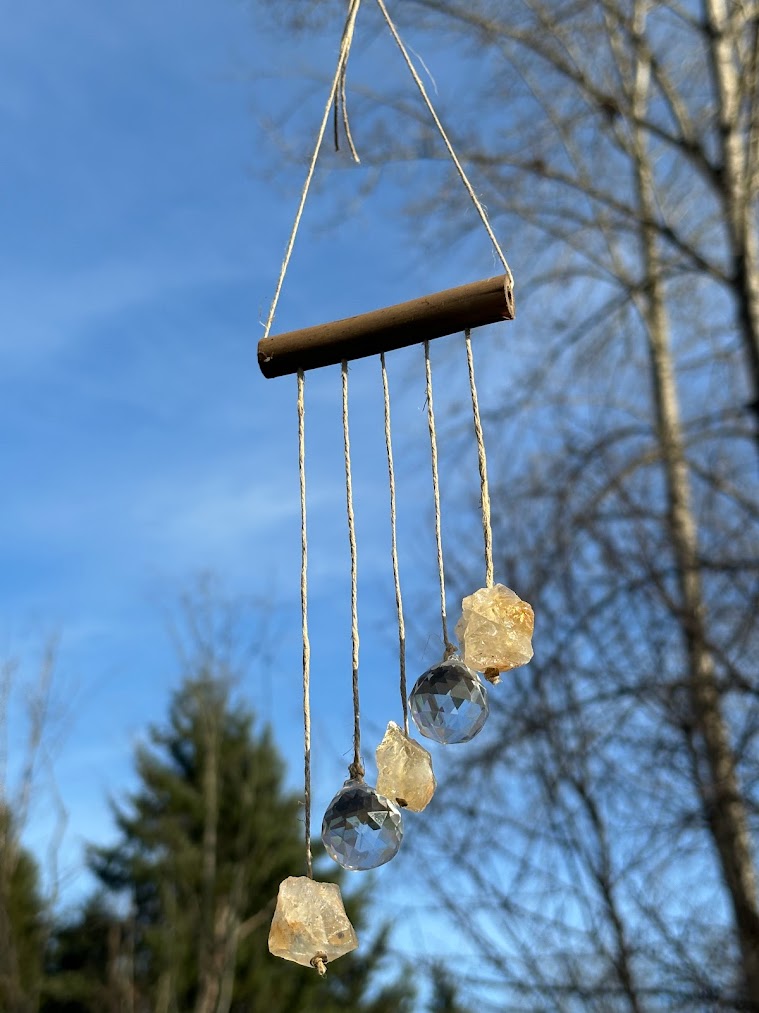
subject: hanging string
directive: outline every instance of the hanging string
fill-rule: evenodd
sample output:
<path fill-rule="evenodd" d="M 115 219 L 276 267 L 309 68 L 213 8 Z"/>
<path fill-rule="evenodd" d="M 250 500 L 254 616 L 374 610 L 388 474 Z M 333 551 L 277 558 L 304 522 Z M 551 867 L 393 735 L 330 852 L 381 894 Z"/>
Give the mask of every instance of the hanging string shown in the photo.
<path fill-rule="evenodd" d="M 304 393 L 305 379 L 303 370 L 298 370 L 297 379 L 297 397 L 301 530 L 301 589 L 303 700 L 304 732 L 304 810 L 307 878 L 313 879 L 311 843 L 311 730 L 310 707 L 310 644 L 308 632 L 307 587 L 307 544 L 305 453 L 305 408 Z"/>
<path fill-rule="evenodd" d="M 346 80 L 346 66 L 344 69 L 340 84 L 340 100 L 343 124 L 351 155 L 355 163 L 360 165 L 360 159 L 355 146 L 350 125 L 350 121 L 347 109 Z"/>
<path fill-rule="evenodd" d="M 485 567 L 485 583 L 488 588 L 493 586 L 494 578 L 491 517 L 486 455 L 475 377 L 470 329 L 468 327 L 465 331 L 465 341 L 473 414 L 474 428 L 477 447 L 481 497 L 481 514 L 484 543 Z"/>
<path fill-rule="evenodd" d="M 405 734 L 409 736 L 408 704 L 406 680 L 405 629 L 397 550 L 396 521 L 396 496 L 391 431 L 390 398 L 385 359 L 385 353 L 381 352 L 380 356 L 384 403 L 385 438 L 387 455 L 390 497 L 391 543 L 391 551 L 398 622 L 400 689 Z"/>
<path fill-rule="evenodd" d="M 337 65 L 305 181 L 281 267 L 276 288 L 264 329 L 264 338 L 269 336 L 287 270 L 315 169 L 322 142 L 326 131 L 330 110 L 337 98 L 352 43 L 356 19 L 361 0 L 351 0 L 339 50 Z"/>
<path fill-rule="evenodd" d="M 347 107 L 346 83 L 347 73 L 347 58 L 343 66 L 336 95 L 334 106 L 334 146 L 336 151 L 340 151 L 339 140 L 339 123 L 341 118 L 352 158 L 359 165 L 360 161 L 353 139 Z"/>
<path fill-rule="evenodd" d="M 456 651 L 455 646 L 451 644 L 448 634 L 442 540 L 437 445 L 433 400 L 431 365 L 429 351 L 429 340 L 424 340 L 424 346 L 428 424 L 430 440 L 434 506 L 435 516 L 435 528 L 440 596 L 442 633 L 444 646 L 444 655 L 446 659 L 453 655 Z"/>
<path fill-rule="evenodd" d="M 350 778 L 362 780 L 365 772 L 361 759 L 360 740 L 360 713 L 358 672 L 359 660 L 359 638 L 357 604 L 357 556 L 352 488 L 348 409 L 348 368 L 347 361 L 343 360 L 341 365 L 342 379 L 342 415 L 346 488 L 346 501 L 351 562 L 351 629 L 352 651 L 352 678 L 354 721 L 354 751 L 353 760 L 349 767 Z"/>
<path fill-rule="evenodd" d="M 358 162 L 359 158 L 352 138 L 345 99 L 345 85 L 346 69 L 354 34 L 356 20 L 361 0 L 349 0 L 349 7 L 340 44 L 337 64 L 293 224 L 281 266 L 275 291 L 264 328 L 264 339 L 269 336 L 307 198 L 332 107 L 341 107 L 344 126 L 352 156 Z M 446 147 L 447 151 L 482 222 L 506 274 L 509 286 L 513 287 L 513 276 L 505 256 L 490 225 L 485 209 L 479 200 L 440 120 L 383 0 L 377 0 L 381 12 L 408 67 L 413 79 Z"/>
<path fill-rule="evenodd" d="M 423 83 L 393 22 L 383 0 L 376 0 L 398 47 L 401 52 L 424 102 L 433 119 L 443 141 L 463 183 L 473 203 L 507 275 L 509 285 L 513 287 L 513 276 L 504 254 L 490 225 L 485 209 L 479 200 L 451 143 L 428 95 Z"/>

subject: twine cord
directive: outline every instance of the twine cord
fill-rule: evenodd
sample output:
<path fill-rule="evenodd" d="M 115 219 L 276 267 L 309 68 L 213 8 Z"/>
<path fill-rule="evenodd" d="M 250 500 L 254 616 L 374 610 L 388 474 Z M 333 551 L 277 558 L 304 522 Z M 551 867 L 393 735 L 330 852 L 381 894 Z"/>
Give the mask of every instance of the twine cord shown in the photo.
<path fill-rule="evenodd" d="M 360 159 L 353 139 L 347 107 L 346 81 L 347 71 L 347 57 L 344 65 L 340 81 L 338 95 L 338 101 L 341 109 L 343 126 L 348 143 L 351 156 L 356 164 L 360 164 Z"/>
<path fill-rule="evenodd" d="M 431 365 L 429 351 L 429 340 L 424 340 L 424 346 L 427 412 L 430 441 L 433 491 L 438 572 L 440 592 L 441 620 L 445 657 L 449 657 L 456 651 L 449 639 L 447 621 L 444 567 L 442 541 L 437 443 L 433 399 Z"/>
<path fill-rule="evenodd" d="M 503 266 L 508 279 L 509 286 L 513 287 L 513 276 L 511 270 L 489 222 L 486 211 L 477 196 L 428 95 L 423 82 L 418 73 L 391 17 L 383 0 L 377 0 L 378 5 L 398 47 L 408 67 L 413 79 L 432 118 L 469 196 L 473 203 L 490 239 L 495 251 Z"/>
<path fill-rule="evenodd" d="M 381 351 L 380 356 L 384 404 L 385 439 L 387 455 L 390 499 L 391 551 L 398 625 L 400 688 L 404 728 L 405 735 L 409 735 L 408 707 L 406 677 L 405 636 L 405 628 L 397 551 L 396 512 L 396 495 L 391 430 L 390 396 L 385 359 L 385 353 Z"/>
<path fill-rule="evenodd" d="M 277 284 L 264 329 L 264 339 L 269 336 L 285 277 L 288 268 L 305 205 L 312 181 L 320 149 L 326 130 L 332 105 L 338 98 L 353 38 L 356 19 L 361 0 L 351 0 L 339 49 L 337 65 L 327 101 L 295 217 L 281 266 Z"/>
<path fill-rule="evenodd" d="M 355 531 L 355 519 L 353 505 L 348 409 L 348 368 L 347 361 L 343 360 L 341 365 L 342 383 L 342 415 L 346 493 L 346 503 L 351 563 L 351 622 L 353 707 L 354 713 L 353 760 L 349 767 L 350 778 L 362 780 L 365 772 L 361 760 L 360 737 L 359 666 L 359 639 L 357 601 L 357 553 Z"/>
<path fill-rule="evenodd" d="M 325 954 L 321 953 L 314 956 L 311 961 L 311 966 L 315 968 L 320 976 L 323 977 L 327 974 L 327 958 Z"/>
<path fill-rule="evenodd" d="M 349 7 L 339 48 L 338 60 L 292 227 L 281 266 L 275 291 L 264 327 L 263 339 L 269 336 L 315 170 L 319 154 L 329 120 L 330 110 L 334 107 L 335 144 L 338 145 L 338 119 L 341 114 L 346 136 L 352 156 L 356 163 L 360 160 L 354 144 L 347 111 L 346 94 L 346 79 L 347 65 L 353 39 L 357 15 L 361 0 L 349 0 Z M 391 17 L 383 0 L 376 0 L 382 14 L 441 137 L 452 161 L 485 229 L 506 274 L 509 287 L 513 288 L 514 279 L 509 265 L 490 224 L 486 210 L 478 198 L 468 177 L 439 118 L 432 102 Z"/>
<path fill-rule="evenodd" d="M 305 379 L 303 370 L 298 370 L 297 379 L 297 398 L 301 529 L 301 586 L 302 644 L 304 742 L 304 807 L 306 866 L 308 878 L 313 879 L 311 843 L 311 726 L 310 703 L 310 644 L 308 630 L 307 551 L 306 488 L 305 461 L 305 402 L 304 395 Z"/>
<path fill-rule="evenodd" d="M 355 163 L 360 164 L 360 160 L 353 139 L 347 107 L 346 81 L 347 77 L 347 57 L 341 73 L 333 109 L 333 121 L 334 147 L 336 152 L 340 151 L 339 123 L 341 119 L 351 155 Z"/>
<path fill-rule="evenodd" d="M 491 516 L 486 453 L 475 378 L 470 328 L 466 328 L 465 333 L 465 342 L 473 415 L 474 428 L 477 447 L 481 498 L 481 515 L 483 532 L 485 564 L 485 583 L 488 588 L 493 586 L 494 576 Z"/>

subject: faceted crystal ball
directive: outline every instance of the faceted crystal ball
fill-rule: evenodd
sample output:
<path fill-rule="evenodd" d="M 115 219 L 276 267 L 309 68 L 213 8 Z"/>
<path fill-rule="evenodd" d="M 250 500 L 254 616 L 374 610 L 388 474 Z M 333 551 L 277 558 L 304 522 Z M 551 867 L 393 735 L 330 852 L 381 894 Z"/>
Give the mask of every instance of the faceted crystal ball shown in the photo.
<path fill-rule="evenodd" d="M 424 810 L 433 796 L 436 786 L 431 757 L 428 751 L 417 742 L 407 736 L 395 722 L 390 721 L 385 734 L 375 753 L 378 773 L 377 780 L 377 790 L 387 797 L 394 799 L 398 804 L 418 813 Z"/>
<path fill-rule="evenodd" d="M 418 679 L 409 697 L 410 710 L 416 726 L 423 735 L 443 744 L 459 743 L 471 740 L 482 729 L 489 712 L 486 690 L 476 673 L 469 668 L 459 658 L 453 658 L 432 667 Z"/>
<path fill-rule="evenodd" d="M 399 850 L 403 834 L 401 813 L 395 803 L 361 781 L 350 778 L 332 800 L 325 813 L 322 826 L 322 840 L 330 856 L 340 865 L 349 870 L 369 870 L 380 866 L 391 860 Z"/>
<path fill-rule="evenodd" d="M 532 607 L 509 588 L 501 584 L 496 584 L 492 587 L 480 589 L 462 600 L 462 615 L 455 628 L 464 662 L 472 668 L 490 675 L 499 672 L 505 672 L 525 664 L 533 657 L 532 638 L 534 626 L 534 615 Z"/>
<path fill-rule="evenodd" d="M 306 966 L 318 966 L 315 962 L 320 959 L 323 965 L 356 948 L 358 944 L 355 932 L 345 912 L 338 884 L 317 882 L 306 877 L 289 877 L 280 884 L 275 913 L 272 922 L 268 942 L 270 953 Z"/>

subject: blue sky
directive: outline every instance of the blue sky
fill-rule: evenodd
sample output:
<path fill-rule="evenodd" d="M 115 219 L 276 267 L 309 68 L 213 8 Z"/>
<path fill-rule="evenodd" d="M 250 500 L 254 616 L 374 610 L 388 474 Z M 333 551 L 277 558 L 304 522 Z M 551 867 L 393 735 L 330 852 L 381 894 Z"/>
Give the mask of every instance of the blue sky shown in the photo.
<path fill-rule="evenodd" d="M 299 535 L 294 378 L 263 381 L 254 358 L 304 171 L 266 124 L 290 107 L 315 131 L 332 66 L 335 45 L 312 48 L 259 28 L 245 4 L 202 1 L 104 5 L 94 0 L 28 0 L 6 18 L 0 42 L 0 111 L 4 153 L 0 168 L 0 531 L 0 655 L 18 655 L 30 680 L 45 636 L 60 635 L 56 693 L 63 716 L 53 749 L 55 783 L 69 820 L 60 853 L 64 902 L 74 902 L 88 886 L 82 863 L 82 843 L 113 838 L 107 796 L 121 797 L 131 784 L 133 749 L 149 722 L 162 720 L 179 671 L 165 630 L 165 610 L 202 570 L 216 573 L 226 591 L 272 600 L 271 664 L 241 687 L 292 762 L 290 780 L 300 784 Z M 359 199 L 367 169 L 321 174 L 299 237 L 274 330 L 317 323 L 496 272 L 484 233 L 479 256 L 466 261 L 413 247 L 399 207 L 410 177 L 387 171 L 371 198 Z M 314 710 L 315 829 L 326 804 L 344 779 L 351 746 L 349 605 L 338 369 L 308 375 L 307 389 Z M 369 762 L 388 718 L 399 719 L 380 381 L 376 360 L 351 369 L 351 414 L 359 556 L 365 757 Z M 440 657 L 421 362 L 418 348 L 390 356 L 398 474 L 401 564 L 408 603 L 414 602 L 408 679 Z M 45 771 L 26 839 L 44 857 L 53 826 Z M 442 370 L 436 396 L 438 414 L 464 395 L 464 370 Z M 387 51 L 373 35 L 357 47 L 359 66 L 385 66 Z M 457 481 L 475 481 L 475 453 L 455 468 Z M 24 732 L 18 701 L 10 715 L 12 748 Z M 302 157 L 312 142 L 311 132 L 290 137 Z M 425 922 L 426 945 L 435 950 L 434 930 Z"/>

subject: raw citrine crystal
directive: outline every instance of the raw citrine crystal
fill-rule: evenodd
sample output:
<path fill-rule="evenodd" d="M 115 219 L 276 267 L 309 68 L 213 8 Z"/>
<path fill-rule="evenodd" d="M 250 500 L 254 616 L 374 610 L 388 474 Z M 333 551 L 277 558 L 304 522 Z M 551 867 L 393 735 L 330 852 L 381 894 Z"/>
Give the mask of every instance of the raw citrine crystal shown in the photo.
<path fill-rule="evenodd" d="M 486 689 L 474 671 L 466 666 L 459 658 L 453 657 L 430 668 L 417 681 L 409 697 L 410 710 L 416 726 L 423 735 L 443 744 L 459 743 L 471 740 L 482 728 L 489 714 Z"/>
<path fill-rule="evenodd" d="M 436 785 L 430 753 L 422 746 L 407 736 L 395 722 L 390 721 L 384 737 L 375 751 L 378 772 L 377 789 L 381 794 L 416 812 L 424 810 L 433 796 Z"/>
<path fill-rule="evenodd" d="M 325 813 L 322 826 L 322 839 L 327 851 L 334 860 L 343 867 L 350 870 L 369 870 L 380 866 L 391 860 L 399 850 L 403 834 L 401 812 L 393 801 L 358 779 L 349 779 L 332 800 Z"/>
<path fill-rule="evenodd" d="M 498 681 L 496 673 L 508 671 L 525 664 L 534 656 L 531 640 L 534 626 L 534 615 L 532 607 L 518 597 L 514 591 L 501 584 L 496 584 L 490 588 L 483 588 L 462 600 L 462 615 L 455 628 L 464 662 L 471 668 L 485 673 L 491 681 Z"/>
<path fill-rule="evenodd" d="M 355 932 L 345 912 L 338 884 L 317 882 L 306 877 L 289 877 L 280 884 L 276 907 L 271 926 L 268 943 L 270 952 L 276 956 L 293 961 L 305 966 L 314 966 L 323 974 L 327 963 L 356 948 L 358 944 Z"/>

